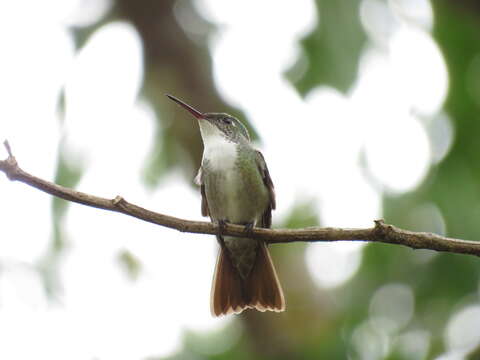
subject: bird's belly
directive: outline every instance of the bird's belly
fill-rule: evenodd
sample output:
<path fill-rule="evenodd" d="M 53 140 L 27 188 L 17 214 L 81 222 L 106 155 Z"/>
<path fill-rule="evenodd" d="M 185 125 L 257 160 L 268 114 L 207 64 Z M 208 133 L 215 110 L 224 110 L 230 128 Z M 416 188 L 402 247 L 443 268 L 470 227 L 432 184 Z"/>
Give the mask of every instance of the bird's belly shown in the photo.
<path fill-rule="evenodd" d="M 267 206 L 268 202 L 268 193 L 266 188 L 262 182 L 261 178 L 257 179 L 252 175 L 244 174 L 237 169 L 233 168 L 228 171 L 218 172 L 209 176 L 206 182 L 206 192 L 209 208 L 211 215 L 214 219 L 222 219 L 232 223 L 243 224 L 254 222 L 259 218 Z"/>
<path fill-rule="evenodd" d="M 257 216 L 255 206 L 255 202 L 248 196 L 246 194 L 249 190 L 247 185 L 243 183 L 240 175 L 233 172 L 226 175 L 225 188 L 226 197 L 225 208 L 226 218 L 233 223 L 245 223 L 253 221 Z"/>

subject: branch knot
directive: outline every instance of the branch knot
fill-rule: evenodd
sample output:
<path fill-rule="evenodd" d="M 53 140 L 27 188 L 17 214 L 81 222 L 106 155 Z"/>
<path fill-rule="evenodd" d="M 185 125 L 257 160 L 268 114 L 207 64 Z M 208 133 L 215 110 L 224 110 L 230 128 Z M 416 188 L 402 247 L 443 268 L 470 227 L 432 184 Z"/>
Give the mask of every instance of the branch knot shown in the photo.
<path fill-rule="evenodd" d="M 0 170 L 4 172 L 10 181 L 11 180 L 17 180 L 21 171 L 15 158 L 12 153 L 12 151 L 10 145 L 6 139 L 3 143 L 7 151 L 8 155 L 7 159 L 3 161 L 0 161 Z"/>
<path fill-rule="evenodd" d="M 113 205 L 118 207 L 122 207 L 126 202 L 126 201 L 122 196 L 118 195 L 112 200 Z"/>

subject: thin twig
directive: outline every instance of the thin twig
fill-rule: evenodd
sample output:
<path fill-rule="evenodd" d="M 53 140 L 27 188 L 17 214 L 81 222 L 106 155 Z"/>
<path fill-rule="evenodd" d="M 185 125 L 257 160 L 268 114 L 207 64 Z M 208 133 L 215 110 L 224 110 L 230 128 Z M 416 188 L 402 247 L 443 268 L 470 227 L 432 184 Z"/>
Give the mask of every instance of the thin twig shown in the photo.
<path fill-rule="evenodd" d="M 480 256 L 480 242 L 449 238 L 431 233 L 407 231 L 388 224 L 381 220 L 375 220 L 373 228 L 359 229 L 329 228 L 312 227 L 300 229 L 271 229 L 255 228 L 249 233 L 250 237 L 263 240 L 269 243 L 340 241 L 364 241 L 403 245 L 415 249 L 427 249 L 447 252 L 468 254 Z M 123 197 L 119 196 L 113 199 L 102 198 L 81 192 L 52 183 L 34 176 L 26 172 L 19 167 L 13 155 L 9 145 L 6 140 L 4 144 L 9 155 L 7 159 L 0 162 L 0 171 L 4 172 L 10 180 L 22 182 L 54 196 L 70 201 L 97 208 L 116 212 L 131 216 L 139 219 L 183 232 L 206 234 L 218 234 L 217 225 L 207 222 L 185 220 L 151 211 L 126 201 Z M 245 236 L 245 227 L 238 225 L 227 224 L 222 230 L 224 235 L 235 236 Z"/>
<path fill-rule="evenodd" d="M 4 143 L 4 145 L 6 149 L 9 156 L 9 157 L 13 157 L 12 151 L 9 143 L 8 140 L 5 140 Z"/>

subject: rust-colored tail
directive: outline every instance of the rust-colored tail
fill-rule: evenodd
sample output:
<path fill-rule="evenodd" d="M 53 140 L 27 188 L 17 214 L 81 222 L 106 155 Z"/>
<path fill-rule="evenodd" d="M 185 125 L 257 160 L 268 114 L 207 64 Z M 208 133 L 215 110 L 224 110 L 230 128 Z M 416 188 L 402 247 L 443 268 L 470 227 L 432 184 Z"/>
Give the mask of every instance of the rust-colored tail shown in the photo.
<path fill-rule="evenodd" d="M 255 263 L 250 273 L 246 279 L 242 279 L 237 270 L 232 264 L 225 248 L 221 248 L 217 261 L 212 287 L 211 300 L 211 309 L 212 315 L 216 316 L 225 315 L 233 313 L 240 313 L 247 308 L 254 308 L 263 312 L 267 310 L 280 312 L 285 310 L 285 301 L 282 289 L 269 253 L 265 243 L 260 242 L 257 252 Z"/>

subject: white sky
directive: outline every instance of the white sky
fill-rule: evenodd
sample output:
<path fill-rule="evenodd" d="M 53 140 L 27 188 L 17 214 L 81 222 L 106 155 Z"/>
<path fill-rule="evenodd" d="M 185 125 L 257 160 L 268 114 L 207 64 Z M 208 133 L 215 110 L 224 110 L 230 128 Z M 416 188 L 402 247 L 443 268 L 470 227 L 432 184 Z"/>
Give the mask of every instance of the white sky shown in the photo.
<path fill-rule="evenodd" d="M 429 121 L 442 115 L 443 154 L 447 153 L 452 135 L 447 116 L 439 113 L 447 91 L 447 73 L 441 54 L 428 32 L 432 23 L 431 5 L 425 0 L 363 0 L 361 16 L 371 40 L 362 53 L 359 76 L 346 96 L 329 87 L 316 88 L 303 100 L 282 75 L 299 54 L 298 40 L 318 22 L 313 1 L 277 2 L 199 0 L 195 3 L 204 16 L 221 27 L 211 42 L 215 82 L 226 101 L 242 108 L 262 136 L 263 148 L 278 195 L 277 223 L 286 216 L 296 200 L 314 199 L 324 226 L 371 227 L 372 220 L 381 216 L 381 190 L 402 193 L 416 187 L 425 176 L 433 159 L 431 136 L 426 130 Z M 209 294 L 216 253 L 215 240 L 201 235 L 183 234 L 116 215 L 77 205 L 70 206 L 66 223 L 68 249 L 59 266 L 63 292 L 54 304 L 48 303 L 35 267 L 51 239 L 51 198 L 28 187 L 1 179 L 0 236 L 0 359 L 46 358 L 51 359 L 131 359 L 167 355 L 179 348 L 183 329 L 206 330 L 232 329 L 231 319 L 212 319 L 209 310 Z M 0 139 L 8 138 L 22 167 L 45 179 L 53 179 L 60 135 L 65 141 L 70 156 L 85 167 L 78 189 L 105 197 L 120 195 L 147 208 L 189 219 L 199 219 L 199 195 L 177 174 L 172 173 L 155 193 L 147 192 L 140 183 L 140 171 L 153 138 L 154 118 L 150 107 L 136 98 L 143 78 L 141 42 L 133 27 L 123 22 L 108 24 L 98 30 L 79 53 L 74 53 L 73 42 L 64 25 L 86 25 L 103 15 L 112 3 L 108 1 L 55 0 L 42 5 L 32 0 L 0 3 L 0 98 Z M 319 286 L 332 289 L 352 278 L 361 263 L 361 245 L 355 244 L 312 245 L 306 254 L 307 264 Z M 137 282 L 131 282 L 119 268 L 117 257 L 125 248 L 141 260 L 142 274 Z M 58 95 L 64 85 L 67 113 L 62 128 L 56 110 Z M 403 284 L 385 290 L 372 300 L 391 296 L 390 290 L 402 293 L 409 302 L 412 290 Z M 367 180 L 359 159 L 364 151 L 368 170 L 380 186 L 375 188 Z M 453 347 L 457 332 L 460 314 L 446 334 Z M 371 335 L 368 325 L 356 330 L 358 340 Z M 405 336 L 406 348 L 416 338 Z M 417 346 L 428 346 L 428 335 L 425 341 Z M 83 3 L 81 14 L 75 11 Z M 35 9 L 25 13 L 25 6 Z"/>

